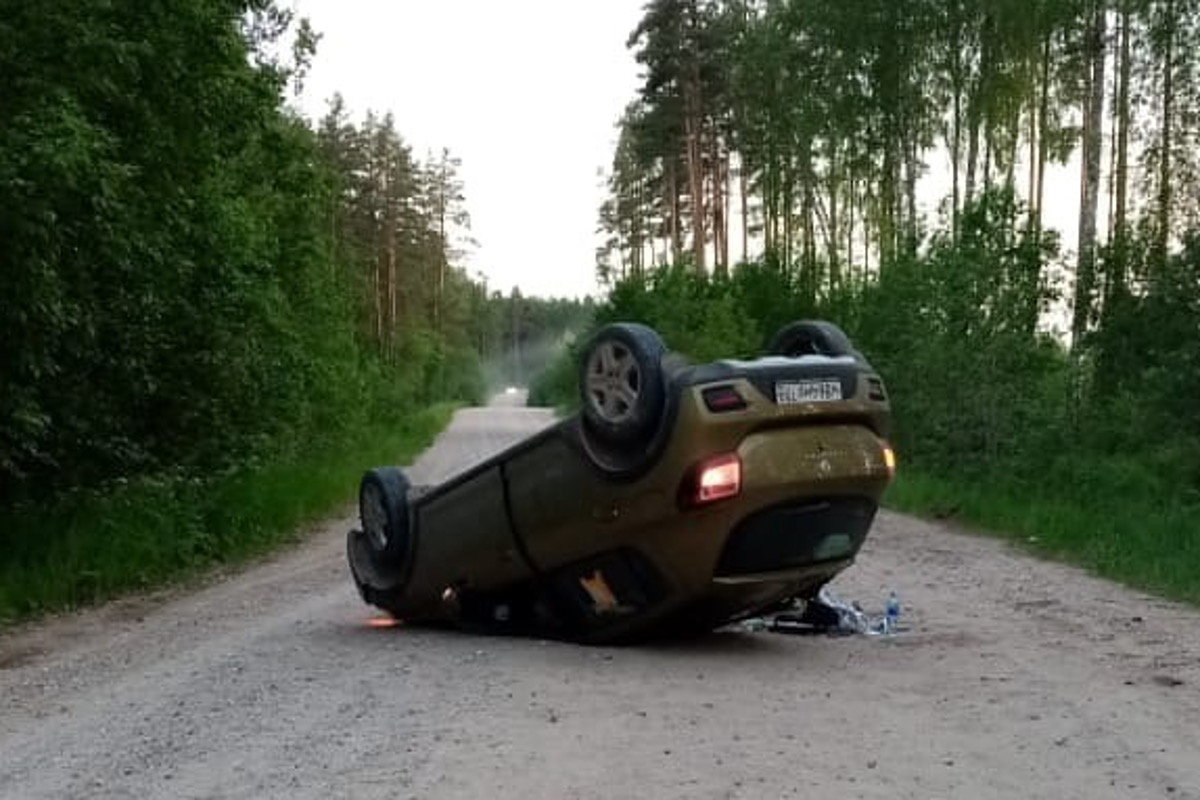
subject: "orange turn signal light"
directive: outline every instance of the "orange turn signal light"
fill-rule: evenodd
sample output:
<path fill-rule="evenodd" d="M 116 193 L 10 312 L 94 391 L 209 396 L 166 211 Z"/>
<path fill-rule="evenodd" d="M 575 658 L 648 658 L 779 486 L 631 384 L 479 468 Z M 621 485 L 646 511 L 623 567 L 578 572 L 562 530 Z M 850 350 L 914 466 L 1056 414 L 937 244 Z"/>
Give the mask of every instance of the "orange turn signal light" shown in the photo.
<path fill-rule="evenodd" d="M 895 478 L 897 462 L 895 451 L 890 445 L 885 444 L 883 447 L 883 455 L 885 466 L 887 467 L 889 479 Z"/>

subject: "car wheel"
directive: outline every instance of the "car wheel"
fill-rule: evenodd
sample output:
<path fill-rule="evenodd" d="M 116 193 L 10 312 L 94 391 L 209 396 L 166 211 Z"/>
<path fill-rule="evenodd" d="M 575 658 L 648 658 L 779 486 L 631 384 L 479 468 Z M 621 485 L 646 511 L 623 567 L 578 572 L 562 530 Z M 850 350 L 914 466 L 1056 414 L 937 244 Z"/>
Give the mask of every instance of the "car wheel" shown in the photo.
<path fill-rule="evenodd" d="M 861 357 L 847 335 L 837 326 L 830 322 L 818 320 L 803 320 L 788 324 L 777 332 L 767 347 L 767 354 L 794 358 L 806 355 L 816 355 L 832 357 L 850 356 L 856 358 Z"/>
<path fill-rule="evenodd" d="M 388 564 L 400 561 L 407 552 L 409 539 L 408 493 L 409 483 L 402 471 L 394 467 L 381 467 L 367 471 L 362 477 L 359 494 L 360 520 L 364 538 L 372 554 L 382 562 Z"/>
<path fill-rule="evenodd" d="M 613 323 L 605 326 L 595 334 L 584 349 L 580 373 L 580 389 L 583 419 L 589 432 L 606 445 L 619 446 L 645 440 L 652 437 L 661 420 L 665 399 L 662 359 L 668 350 L 659 335 L 647 326 L 631 323 Z"/>

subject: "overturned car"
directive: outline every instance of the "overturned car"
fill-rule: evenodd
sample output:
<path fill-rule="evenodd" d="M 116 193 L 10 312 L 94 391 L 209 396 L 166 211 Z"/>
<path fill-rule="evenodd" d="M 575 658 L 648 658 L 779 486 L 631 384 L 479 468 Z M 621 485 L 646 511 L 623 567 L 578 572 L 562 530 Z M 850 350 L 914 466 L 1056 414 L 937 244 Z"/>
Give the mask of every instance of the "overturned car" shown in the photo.
<path fill-rule="evenodd" d="M 699 632 L 816 597 L 819 589 L 852 563 L 871 526 L 881 497 L 894 473 L 894 455 L 889 445 L 890 407 L 883 380 L 837 326 L 823 321 L 799 321 L 778 332 L 760 358 L 693 365 L 667 349 L 656 331 L 640 324 L 616 323 L 603 326 L 585 343 L 579 368 L 581 410 L 436 486 L 415 490 L 398 467 L 367 470 L 360 483 L 360 527 L 348 534 L 348 559 L 355 584 L 364 601 L 406 622 L 602 643 Z"/>

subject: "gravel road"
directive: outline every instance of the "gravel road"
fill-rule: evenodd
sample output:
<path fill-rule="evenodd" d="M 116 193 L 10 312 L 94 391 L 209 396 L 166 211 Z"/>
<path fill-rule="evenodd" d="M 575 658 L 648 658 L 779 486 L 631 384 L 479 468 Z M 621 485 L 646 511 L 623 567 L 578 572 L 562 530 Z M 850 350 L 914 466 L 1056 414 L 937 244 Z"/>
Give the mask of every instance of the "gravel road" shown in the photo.
<path fill-rule="evenodd" d="M 354 594 L 343 559 L 343 537 L 352 517 L 318 527 L 300 548 L 204 585 L 141 597 L 11 631 L 0 637 L 0 797 L 7 798 L 606 798 L 1087 798 L 1200 798 L 1200 614 L 1018 553 L 1001 543 L 888 512 L 882 514 L 858 563 L 835 583 L 837 593 L 878 611 L 889 587 L 899 592 L 910 631 L 891 637 L 802 637 L 726 630 L 687 644 L 609 649 L 368 626 L 371 613 Z M 465 410 L 414 467 L 419 482 L 435 481 L 551 421 L 547 412 L 517 407 L 518 394 L 485 409 Z"/>

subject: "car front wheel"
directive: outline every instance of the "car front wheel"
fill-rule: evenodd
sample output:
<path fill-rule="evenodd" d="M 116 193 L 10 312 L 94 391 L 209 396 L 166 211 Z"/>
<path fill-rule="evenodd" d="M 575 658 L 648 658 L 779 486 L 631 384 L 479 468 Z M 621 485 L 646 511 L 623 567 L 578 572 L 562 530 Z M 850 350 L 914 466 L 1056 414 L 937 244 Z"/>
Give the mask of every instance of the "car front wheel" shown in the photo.
<path fill-rule="evenodd" d="M 362 477 L 359 494 L 360 517 L 363 534 L 372 554 L 384 564 L 396 564 L 407 554 L 409 540 L 408 497 L 409 483 L 402 471 L 394 467 L 381 467 L 369 470 Z"/>
<path fill-rule="evenodd" d="M 667 350 L 660 336 L 648 326 L 632 323 L 613 323 L 603 327 L 595 334 L 584 349 L 579 379 L 583 418 L 589 432 L 604 445 L 619 448 L 651 439 L 660 424 L 665 401 L 665 392 L 662 359 Z"/>
<path fill-rule="evenodd" d="M 789 324 L 780 329 L 771 340 L 766 349 L 768 355 L 794 358 L 809 355 L 833 357 L 842 357 L 847 356 L 859 358 L 859 354 L 846 334 L 836 325 L 830 322 L 819 320 L 801 320 Z"/>

